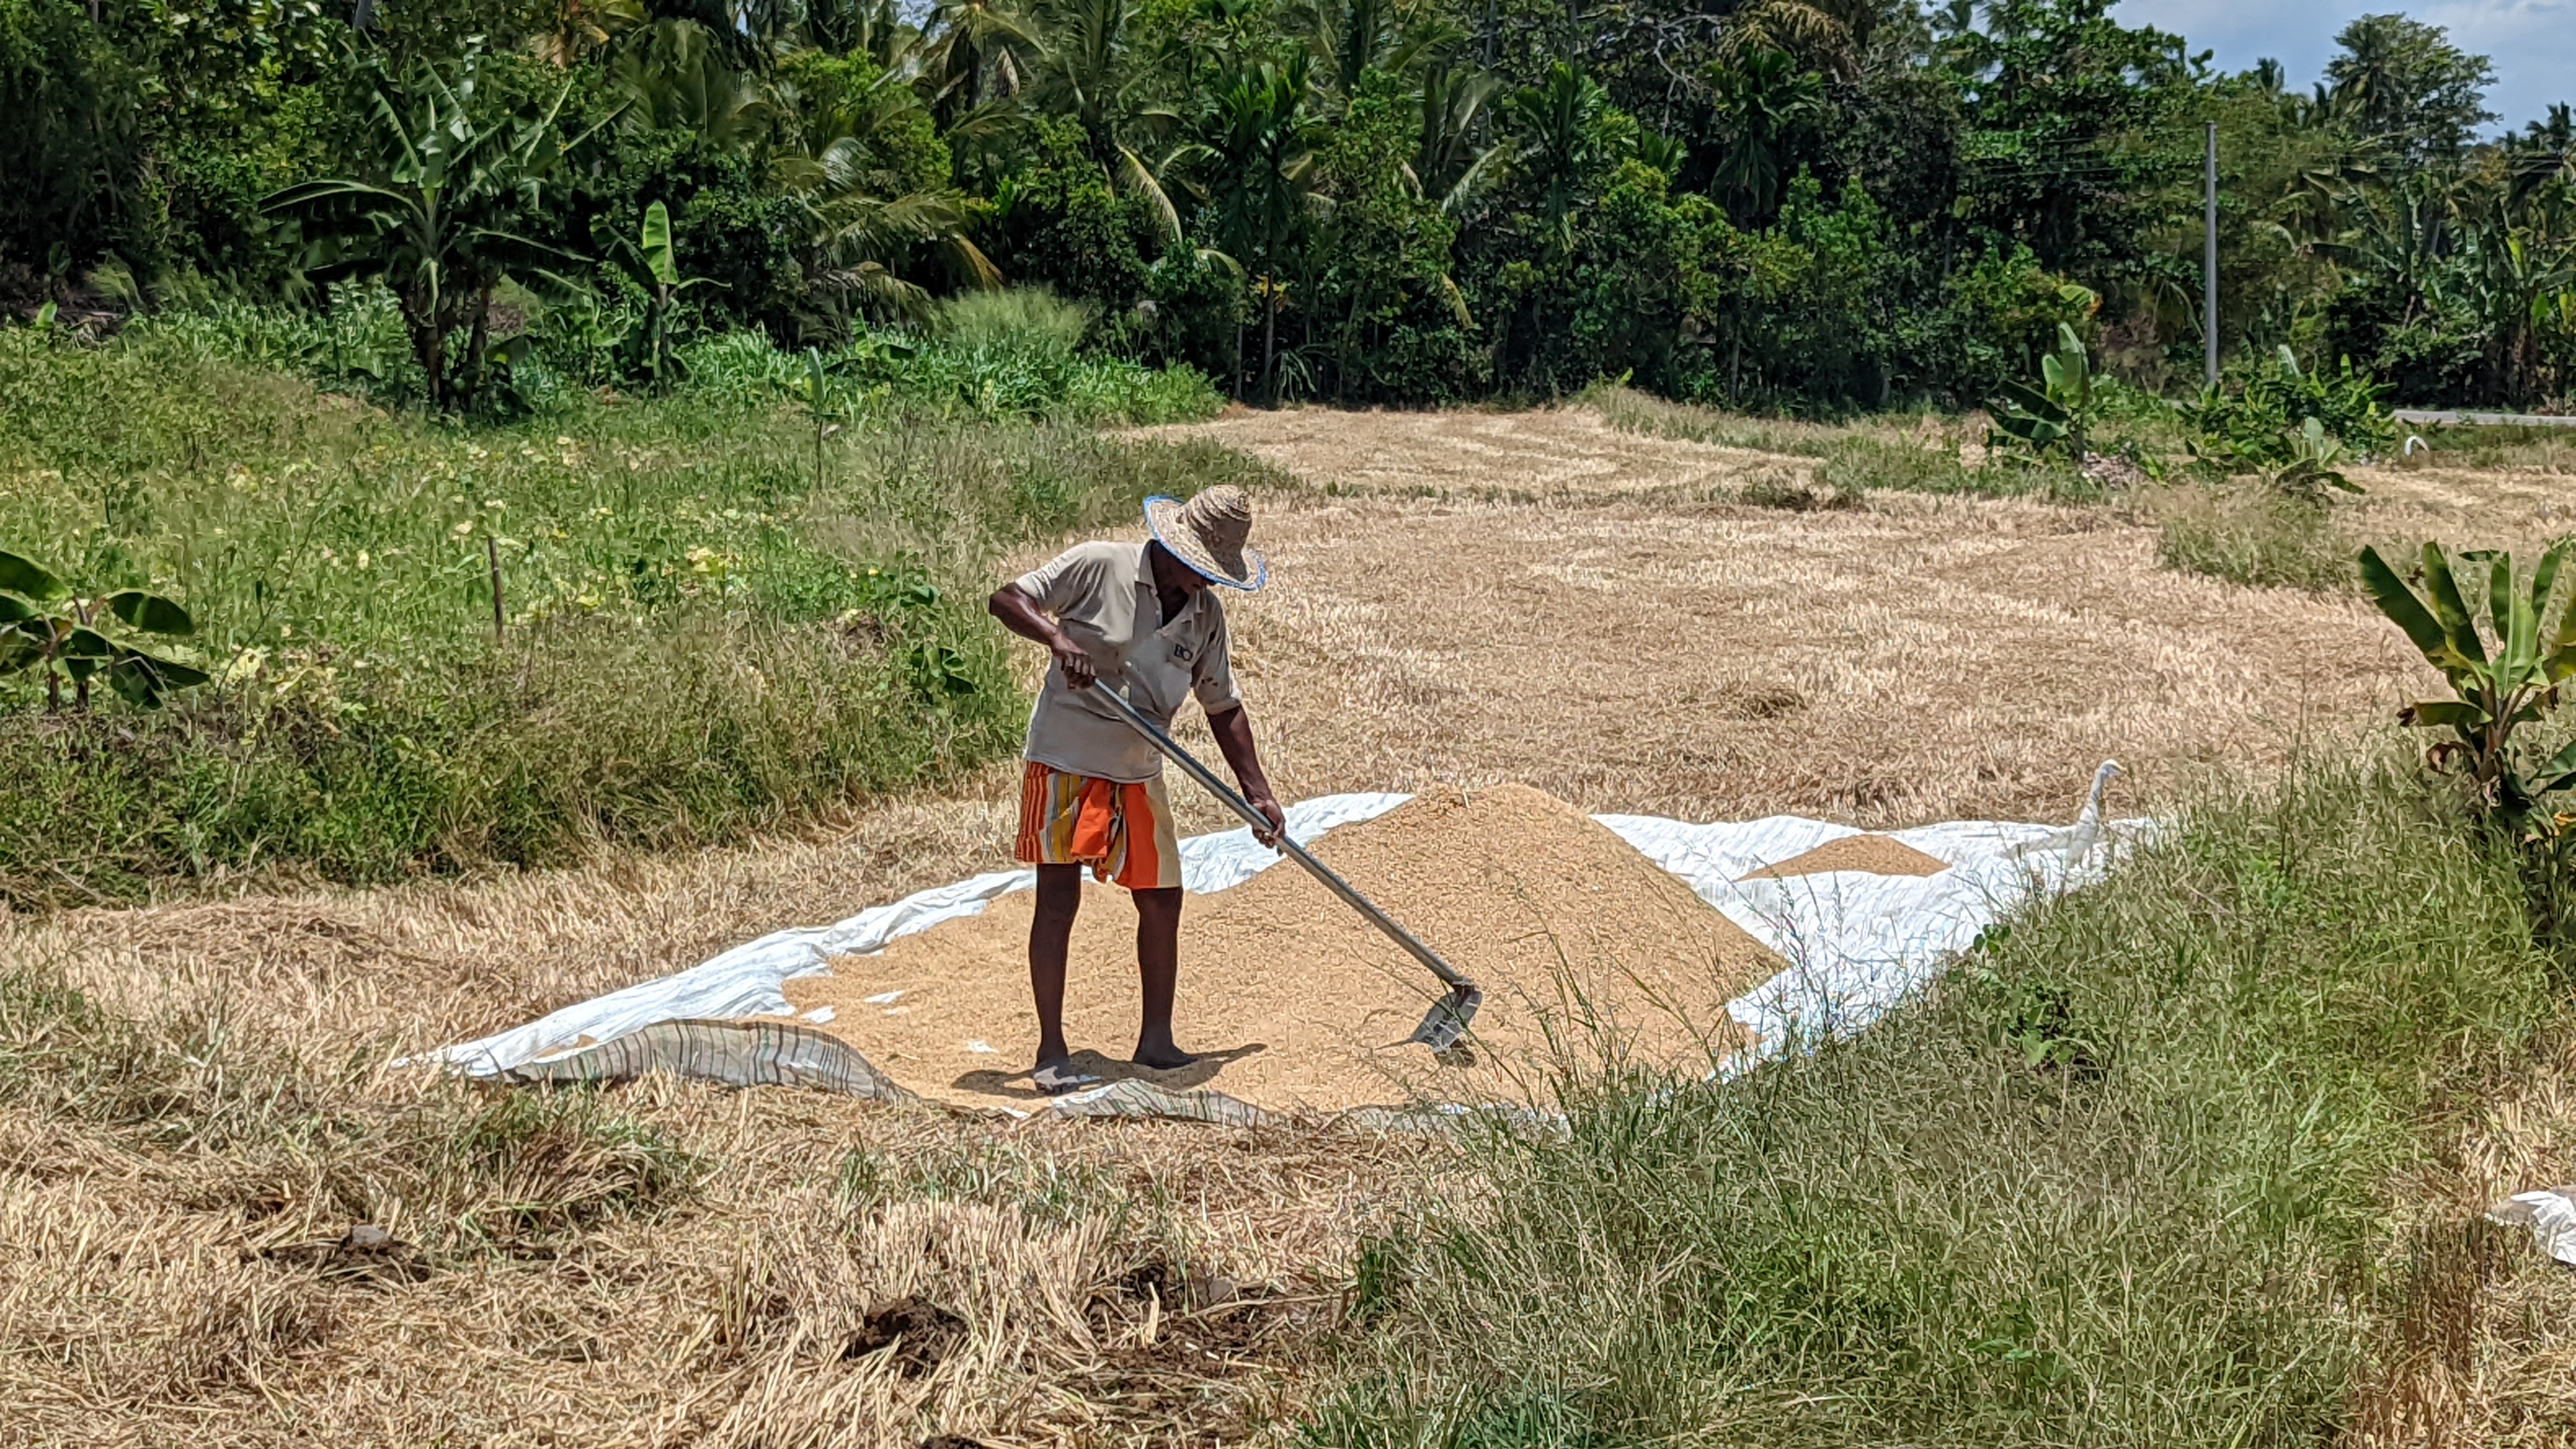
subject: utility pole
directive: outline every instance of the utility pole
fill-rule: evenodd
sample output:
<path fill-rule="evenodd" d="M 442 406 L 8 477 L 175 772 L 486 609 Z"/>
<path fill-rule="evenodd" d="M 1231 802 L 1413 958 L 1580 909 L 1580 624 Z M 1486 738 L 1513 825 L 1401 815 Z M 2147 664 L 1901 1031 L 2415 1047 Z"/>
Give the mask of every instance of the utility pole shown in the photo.
<path fill-rule="evenodd" d="M 2207 124 L 2205 158 L 2204 317 L 2205 349 L 2205 384 L 2215 390 L 2219 381 L 2218 222 L 2218 128 L 2213 120 Z"/>

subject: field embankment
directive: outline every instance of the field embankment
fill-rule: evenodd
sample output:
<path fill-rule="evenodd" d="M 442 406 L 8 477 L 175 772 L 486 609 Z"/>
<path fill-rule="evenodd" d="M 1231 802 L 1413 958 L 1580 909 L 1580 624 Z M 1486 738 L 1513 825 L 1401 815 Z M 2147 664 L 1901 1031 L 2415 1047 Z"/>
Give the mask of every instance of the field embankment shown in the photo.
<path fill-rule="evenodd" d="M 1484 1189 L 1465 1222 L 1424 1214 L 1363 1250 L 1355 1308 L 1368 1364 L 1316 1418 L 1315 1440 L 1336 1445 L 1879 1444 L 2289 1445 L 2346 1442 L 2546 1442 L 2576 1426 L 2576 1403 L 2529 1392 L 2546 1353 L 2494 1330 L 2493 1286 L 2514 1276 L 2521 1305 L 2576 1302 L 2567 1286 L 2509 1269 L 2529 1248 L 2482 1235 L 2456 1198 L 2421 1212 L 2407 1202 L 2413 1179 L 2443 1160 L 2477 1093 L 2518 1077 L 2563 995 L 2563 966 L 2532 947 L 2514 862 L 2466 837 L 2405 766 L 2301 765 L 2282 783 L 2202 797 L 2172 832 L 2098 886 L 2026 912 L 1921 1001 L 1864 1034 L 1723 1085 L 1616 1083 L 1575 1104 L 1568 1134 L 1493 1145 L 1478 1155 Z M 2487 1355 L 2523 1393 L 2514 1404 L 2448 1402 L 2428 1421 L 2410 1357 L 2445 1332 L 2454 1358 Z"/>

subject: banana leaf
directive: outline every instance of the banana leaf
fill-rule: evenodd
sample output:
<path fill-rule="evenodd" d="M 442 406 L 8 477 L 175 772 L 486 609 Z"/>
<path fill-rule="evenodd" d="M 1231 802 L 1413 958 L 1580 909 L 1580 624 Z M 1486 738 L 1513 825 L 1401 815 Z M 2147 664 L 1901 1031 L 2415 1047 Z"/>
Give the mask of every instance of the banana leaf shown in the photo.
<path fill-rule="evenodd" d="M 194 631 L 193 620 L 184 608 L 171 600 L 139 590 L 124 590 L 108 595 L 102 602 L 113 615 L 131 627 L 150 633 L 176 637 L 191 635 Z"/>
<path fill-rule="evenodd" d="M 2436 727 L 2447 726 L 2463 730 L 2478 728 L 2490 722 L 2491 716 L 2487 710 L 2472 701 L 2462 700 L 2420 702 L 2406 706 L 2400 713 L 2401 724 Z"/>
<path fill-rule="evenodd" d="M 109 685 L 122 697 L 141 708 L 157 708 L 168 690 L 204 684 L 211 677 L 205 672 L 185 664 L 126 648 L 107 668 Z"/>
<path fill-rule="evenodd" d="M 658 199 L 647 208 L 643 221 L 641 250 L 646 269 L 654 281 L 665 287 L 676 287 L 680 281 L 667 206 Z"/>
<path fill-rule="evenodd" d="M 2488 664 L 2488 657 L 2479 635 L 2474 616 L 2464 601 L 2442 550 L 2435 544 L 2427 543 L 2423 548 L 2422 563 L 2427 595 L 2435 617 L 2440 620 L 2449 649 L 2463 662 L 2482 668 Z M 2435 659 L 2436 667 L 2445 667 L 2440 659 Z"/>
<path fill-rule="evenodd" d="M 36 604 L 59 602 L 69 597 L 71 592 L 67 583 L 49 570 L 17 554 L 0 550 L 0 590 L 17 594 Z"/>
<path fill-rule="evenodd" d="M 2373 546 L 2361 549 L 2359 564 L 2365 587 L 2383 614 L 2400 628 L 2428 661 L 2448 672 L 2449 640 L 2444 628 L 2414 591 L 2382 558 Z"/>
<path fill-rule="evenodd" d="M 2007 380 L 2000 384 L 2000 392 L 2007 407 L 2041 420 L 2061 425 L 2067 422 L 2071 416 L 2066 408 L 2056 400 L 2022 383 Z"/>

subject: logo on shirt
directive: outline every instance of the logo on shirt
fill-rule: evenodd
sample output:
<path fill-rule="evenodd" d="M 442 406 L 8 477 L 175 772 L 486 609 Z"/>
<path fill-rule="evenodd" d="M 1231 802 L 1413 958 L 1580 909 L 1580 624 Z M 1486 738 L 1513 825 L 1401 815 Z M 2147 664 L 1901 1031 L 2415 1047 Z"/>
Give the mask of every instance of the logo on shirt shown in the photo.
<path fill-rule="evenodd" d="M 1185 644 L 1176 642 L 1172 645 L 1171 654 L 1174 659 L 1186 663 L 1193 659 L 1193 651 Z"/>

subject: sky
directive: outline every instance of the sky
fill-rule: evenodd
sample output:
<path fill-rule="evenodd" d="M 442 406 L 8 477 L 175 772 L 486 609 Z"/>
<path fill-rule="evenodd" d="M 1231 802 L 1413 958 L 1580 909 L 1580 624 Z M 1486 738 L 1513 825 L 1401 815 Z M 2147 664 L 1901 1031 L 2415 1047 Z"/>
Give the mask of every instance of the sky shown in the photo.
<path fill-rule="evenodd" d="M 2283 62 L 2293 87 L 2304 90 L 2318 78 L 2335 49 L 2333 37 L 2350 20 L 2366 13 L 2402 12 L 2421 22 L 2444 26 L 2460 47 L 2491 58 L 2498 78 L 2486 102 L 2513 130 L 2541 116 L 2552 102 L 2576 102 L 2576 0 L 2381 0 L 2372 4 L 2347 0 L 2120 0 L 2113 15 L 2129 25 L 2149 24 L 2185 36 L 2194 51 L 2215 50 L 2215 65 L 2229 71 L 2244 70 L 2266 56 Z"/>

